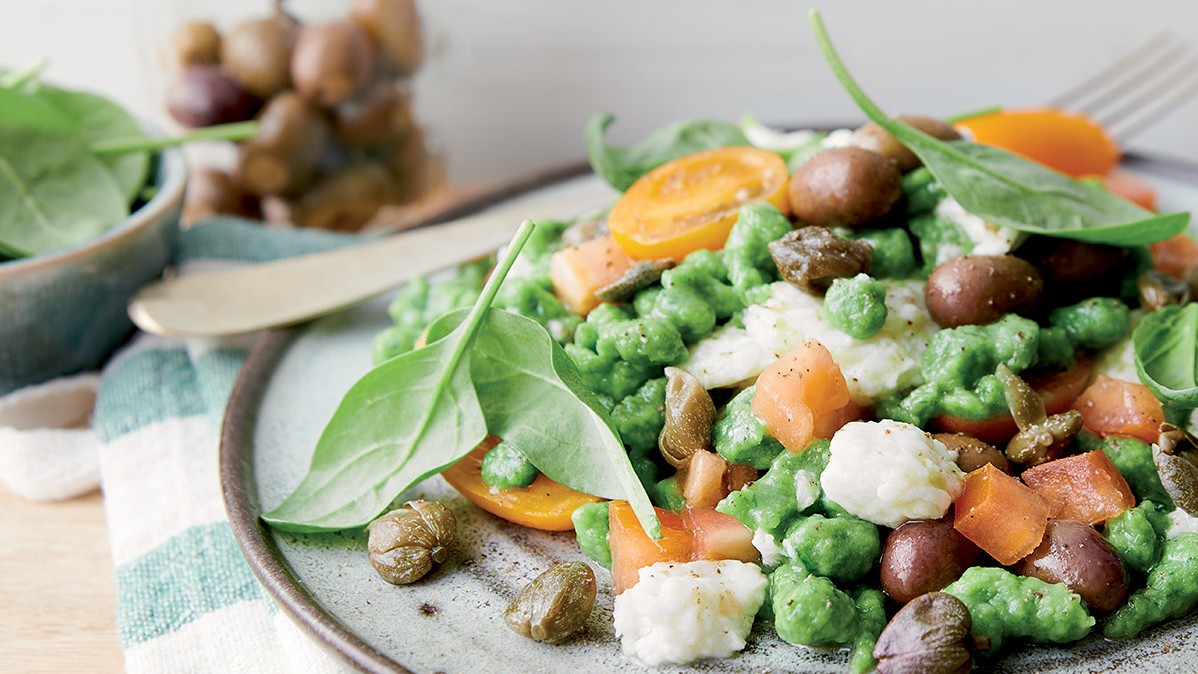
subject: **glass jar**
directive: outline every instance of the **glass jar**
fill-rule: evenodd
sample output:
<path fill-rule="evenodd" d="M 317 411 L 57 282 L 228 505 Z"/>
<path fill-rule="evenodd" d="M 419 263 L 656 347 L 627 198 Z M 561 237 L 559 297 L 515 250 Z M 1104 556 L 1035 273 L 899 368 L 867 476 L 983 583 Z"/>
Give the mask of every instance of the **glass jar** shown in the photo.
<path fill-rule="evenodd" d="M 192 170 L 184 213 L 184 226 L 215 214 L 241 215 L 274 224 L 348 231 L 385 226 L 397 220 L 397 211 L 418 201 L 442 182 L 443 160 L 426 127 L 413 114 L 413 78 L 423 65 L 425 37 L 420 11 L 415 0 L 283 0 L 251 2 L 147 2 L 138 9 L 145 59 L 152 64 L 155 100 L 162 102 L 163 121 L 179 130 L 256 119 L 259 127 L 254 137 L 235 143 L 200 143 L 187 149 Z"/>

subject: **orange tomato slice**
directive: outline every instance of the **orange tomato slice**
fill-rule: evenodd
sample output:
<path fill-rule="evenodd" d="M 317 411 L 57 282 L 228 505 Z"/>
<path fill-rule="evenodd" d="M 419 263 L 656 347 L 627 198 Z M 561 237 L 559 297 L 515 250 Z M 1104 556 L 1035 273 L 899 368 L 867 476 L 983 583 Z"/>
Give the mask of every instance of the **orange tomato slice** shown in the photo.
<path fill-rule="evenodd" d="M 490 436 L 474 450 L 442 473 L 442 477 L 468 500 L 484 510 L 505 520 L 531 528 L 552 531 L 565 531 L 574 529 L 571 516 L 576 507 L 603 500 L 574 490 L 560 484 L 541 474 L 527 487 L 501 490 L 491 488 L 481 480 L 481 466 L 484 454 L 501 441 L 496 436 Z"/>
<path fill-rule="evenodd" d="M 965 131 L 975 142 L 1002 148 L 1065 174 L 1075 177 L 1108 175 L 1119 164 L 1121 153 L 1116 142 L 1100 124 L 1085 115 L 1054 108 L 1005 110 L 962 120 L 953 125 L 959 130 Z"/>
<path fill-rule="evenodd" d="M 695 153 L 666 163 L 641 177 L 616 202 L 608 217 L 609 229 L 621 247 L 635 259 L 681 259 L 691 252 L 700 249 L 718 250 L 722 248 L 742 206 L 763 201 L 769 202 L 784 212 L 788 210 L 787 182 L 789 177 L 785 162 L 777 154 L 757 148 L 736 146 Z"/>
<path fill-rule="evenodd" d="M 1112 172 L 1102 177 L 1102 181 L 1107 190 L 1113 194 L 1120 196 L 1150 211 L 1157 211 L 1157 193 L 1154 187 L 1136 175 L 1115 168 Z"/>

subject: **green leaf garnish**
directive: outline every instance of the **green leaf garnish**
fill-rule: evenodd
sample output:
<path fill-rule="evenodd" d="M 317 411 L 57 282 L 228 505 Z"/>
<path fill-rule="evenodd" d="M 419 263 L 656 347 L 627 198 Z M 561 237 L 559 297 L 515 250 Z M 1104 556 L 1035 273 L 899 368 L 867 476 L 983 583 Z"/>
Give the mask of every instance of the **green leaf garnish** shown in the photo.
<path fill-rule="evenodd" d="M 351 528 L 366 525 L 406 489 L 449 466 L 473 450 L 490 431 L 519 448 L 541 472 L 573 489 L 602 497 L 628 499 L 648 534 L 660 539 L 660 527 L 647 494 L 637 478 L 614 425 L 559 344 L 536 321 L 488 307 L 534 225 L 527 221 L 493 272 L 474 308 L 454 311 L 434 321 L 428 331 L 429 345 L 381 363 L 350 389 L 319 440 L 309 472 L 294 493 L 263 519 L 279 529 L 306 532 Z"/>
<path fill-rule="evenodd" d="M 302 532 L 338 530 L 364 526 L 384 510 L 400 493 L 423 479 L 446 468 L 473 450 L 487 435 L 485 420 L 470 376 L 471 349 L 497 290 L 535 226 L 526 220 L 465 319 L 449 333 L 422 348 L 385 361 L 352 385 L 319 438 L 308 472 L 297 488 L 277 507 L 263 515 L 263 519 L 278 529 Z"/>
<path fill-rule="evenodd" d="M 889 132 L 918 156 L 944 189 L 970 213 L 991 223 L 1027 233 L 1122 246 L 1144 245 L 1165 239 L 1183 231 L 1189 222 L 1189 213 L 1154 214 L 1106 191 L 1099 185 L 1074 179 L 1000 149 L 965 141 L 941 141 L 900 121 L 891 118 L 868 97 L 848 72 L 832 44 L 818 11 L 811 10 L 809 17 L 817 43 L 842 86 L 867 117 Z"/>
<path fill-rule="evenodd" d="M 696 152 L 732 146 L 747 146 L 751 144 L 739 126 L 723 122 L 704 120 L 692 120 L 677 122 L 656 130 L 642 141 L 629 147 L 607 146 L 605 139 L 606 130 L 615 119 L 611 114 L 600 112 L 590 119 L 585 130 L 585 141 L 589 160 L 594 172 L 619 191 L 624 191 L 644 174 L 669 161 Z"/>
<path fill-rule="evenodd" d="M 534 320 L 504 311 L 491 311 L 472 353 L 471 373 L 489 431 L 517 447 L 542 474 L 572 489 L 599 497 L 628 500 L 644 529 L 654 540 L 662 536 L 651 501 L 633 469 L 626 450 L 611 419 L 562 347 Z M 437 320 L 429 329 L 429 336 L 442 334 L 463 318 L 461 310 Z"/>
<path fill-rule="evenodd" d="M 1165 406 L 1183 410 L 1198 409 L 1198 304 L 1189 304 L 1183 307 L 1168 306 L 1149 313 L 1137 324 L 1132 336 L 1136 368 L 1141 380 Z"/>

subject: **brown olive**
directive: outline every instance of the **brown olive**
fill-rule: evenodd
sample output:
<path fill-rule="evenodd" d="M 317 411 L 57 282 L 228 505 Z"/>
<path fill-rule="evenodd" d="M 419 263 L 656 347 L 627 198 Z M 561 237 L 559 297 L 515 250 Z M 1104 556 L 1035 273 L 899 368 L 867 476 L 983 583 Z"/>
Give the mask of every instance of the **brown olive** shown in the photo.
<path fill-rule="evenodd" d="M 925 593 L 939 590 L 958 579 L 979 555 L 977 546 L 955 530 L 948 518 L 939 520 L 910 521 L 900 526 L 887 537 L 880 562 L 880 580 L 883 591 L 897 602 L 905 603 Z"/>
<path fill-rule="evenodd" d="M 1082 598 L 1093 612 L 1101 614 L 1109 613 L 1122 603 L 1128 591 L 1128 575 L 1123 563 L 1114 549 L 1094 528 L 1077 521 L 1050 519 L 1043 539 L 1035 550 L 1017 563 L 1016 570 L 1021 575 L 1035 577 L 1050 583 L 1062 583 Z"/>
<path fill-rule="evenodd" d="M 790 205 L 795 216 L 802 224 L 832 227 L 838 226 L 853 227 L 886 215 L 901 196 L 901 175 L 894 162 L 874 152 L 853 147 L 823 150 L 802 164 L 791 177 L 789 184 Z"/>
<path fill-rule="evenodd" d="M 871 270 L 874 249 L 866 242 L 848 240 L 834 234 L 826 227 L 810 226 L 791 231 L 767 246 L 782 278 L 808 293 L 823 294 L 835 279 L 850 277 Z"/>
<path fill-rule="evenodd" d="M 893 160 L 902 173 L 910 172 L 922 164 L 918 157 L 892 135 L 872 121 L 854 131 L 853 144 L 857 147 L 872 151 Z M 920 116 L 898 115 L 897 119 L 940 140 L 958 140 L 962 137 L 951 125 L 938 119 Z"/>
<path fill-rule="evenodd" d="M 374 163 L 361 163 L 322 178 L 295 203 L 293 213 L 294 225 L 340 231 L 357 231 L 370 220 L 387 201 L 392 182 L 385 169 Z"/>
<path fill-rule="evenodd" d="M 414 0 L 354 0 L 350 13 L 351 19 L 373 39 L 401 75 L 410 75 L 416 71 L 422 59 L 423 51 L 421 26 Z"/>
<path fill-rule="evenodd" d="M 359 147 L 367 147 L 401 139 L 412 132 L 415 123 L 407 95 L 400 91 L 392 82 L 381 81 L 370 87 L 362 97 L 349 100 L 337 106 L 335 113 L 335 125 L 338 134 L 345 143 Z"/>
<path fill-rule="evenodd" d="M 237 25 L 225 35 L 221 52 L 222 64 L 244 88 L 260 98 L 267 99 L 290 86 L 290 63 L 299 28 L 296 22 L 283 14 L 271 17 L 245 21 Z"/>
<path fill-rule="evenodd" d="M 247 191 L 260 195 L 291 194 L 306 186 L 312 179 L 329 137 L 328 124 L 320 111 L 293 92 L 283 92 L 270 101 L 258 117 L 259 130 L 255 137 L 242 145 L 239 154 L 236 174 L 239 182 Z"/>
<path fill-rule="evenodd" d="M 291 77 L 297 91 L 305 98 L 321 106 L 331 107 L 349 99 L 359 92 L 373 77 L 377 59 L 376 50 L 367 35 L 353 23 L 346 21 L 334 21 L 326 23 L 306 25 L 301 28 L 291 60 Z"/>
<path fill-rule="evenodd" d="M 261 216 L 257 199 L 241 190 L 229 174 L 225 171 L 209 168 L 202 168 L 191 172 L 188 181 L 182 219 L 183 225 L 189 225 L 212 216 L 220 214 L 235 215 L 255 219 Z"/>
<path fill-rule="evenodd" d="M 167 94 L 167 108 L 172 117 L 183 125 L 191 127 L 204 127 L 225 123 L 250 120 L 261 105 L 261 101 L 245 90 L 225 71 L 214 65 L 200 65 L 187 68 L 170 84 Z"/>
<path fill-rule="evenodd" d="M 1030 238 L 1019 250 L 1020 255 L 1039 269 L 1045 282 L 1051 286 L 1061 283 L 1070 283 L 1100 279 L 1122 266 L 1128 259 L 1128 248 L 1091 243 L 1055 237 L 1037 236 Z"/>
<path fill-rule="evenodd" d="M 982 467 L 988 463 L 1008 474 L 1012 472 L 1011 464 L 1004 454 L 994 446 L 973 437 L 960 433 L 938 433 L 931 436 L 944 444 L 949 449 L 957 453 L 956 465 L 963 471 L 967 473 Z"/>
<path fill-rule="evenodd" d="M 181 69 L 196 65 L 211 65 L 220 63 L 221 53 L 221 37 L 217 29 L 212 23 L 205 21 L 193 21 L 184 24 L 172 37 L 172 49 L 176 63 Z"/>
<path fill-rule="evenodd" d="M 1043 292 L 1044 284 L 1038 271 L 1028 262 L 1010 255 L 992 256 L 967 255 L 951 259 L 938 266 L 929 277 L 925 286 L 925 303 L 930 315 L 941 327 L 948 328 L 971 324 L 986 324 L 997 320 L 1007 313 L 1026 313 L 1035 307 Z"/>

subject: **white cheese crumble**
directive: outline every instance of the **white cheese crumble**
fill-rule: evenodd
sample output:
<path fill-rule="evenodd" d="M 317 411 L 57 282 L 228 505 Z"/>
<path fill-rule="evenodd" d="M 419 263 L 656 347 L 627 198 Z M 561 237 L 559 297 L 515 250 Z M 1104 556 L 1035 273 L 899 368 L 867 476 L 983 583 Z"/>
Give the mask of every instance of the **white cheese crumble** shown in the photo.
<path fill-rule="evenodd" d="M 910 520 L 937 519 L 943 516 L 962 489 L 964 474 L 955 463 L 956 453 L 914 425 L 888 420 L 875 422 L 850 422 L 835 433 L 830 444 L 830 460 L 821 477 L 821 483 L 828 498 L 856 516 L 874 523 L 892 528 Z"/>
<path fill-rule="evenodd" d="M 801 469 L 796 471 L 795 476 L 796 506 L 799 510 L 803 510 L 815 503 L 819 496 L 820 492 L 819 478 L 808 471 Z"/>
<path fill-rule="evenodd" d="M 1167 533 L 1167 538 L 1176 538 L 1179 534 L 1189 532 L 1198 533 L 1198 518 L 1189 514 L 1180 508 L 1177 508 L 1166 515 L 1170 523 Z"/>
<path fill-rule="evenodd" d="M 754 533 L 752 540 L 753 545 L 761 555 L 761 560 L 763 565 L 769 567 L 777 566 L 782 560 L 782 551 L 773 535 L 764 529 L 756 529 Z"/>
<path fill-rule="evenodd" d="M 827 348 L 845 377 L 852 400 L 867 406 L 874 398 L 921 384 L 919 369 L 921 358 L 937 328 L 924 307 L 922 283 L 915 281 L 883 280 L 887 290 L 886 303 L 888 316 L 881 330 L 867 340 L 858 340 L 836 329 L 823 318 L 823 299 L 806 293 L 786 282 L 772 283 L 770 297 L 766 302 L 748 307 L 743 316 L 744 328 L 726 326 L 691 346 L 689 358 L 678 366 L 695 375 L 707 389 L 735 386 L 752 381 L 775 359 L 797 348 L 808 339 L 816 339 Z"/>
<path fill-rule="evenodd" d="M 706 658 L 726 658 L 744 648 L 756 614 L 764 600 L 767 578 L 756 564 L 728 560 L 704 561 L 680 563 L 660 562 L 639 570 L 639 581 L 614 599 L 614 630 L 621 640 L 623 651 L 651 666 L 673 663 L 687 663 Z"/>
<path fill-rule="evenodd" d="M 1144 312 L 1138 309 L 1131 312 L 1129 316 L 1129 331 L 1121 340 L 1103 349 L 1096 355 L 1093 365 L 1095 375 L 1104 374 L 1112 378 L 1137 384 L 1141 383 L 1136 369 L 1134 347 L 1131 338 L 1131 332 L 1142 317 Z"/>
<path fill-rule="evenodd" d="M 855 131 L 852 129 L 837 129 L 830 132 L 821 142 L 821 147 L 825 149 L 851 147 L 855 146 Z"/>
<path fill-rule="evenodd" d="M 741 122 L 741 129 L 750 143 L 756 147 L 773 151 L 788 151 L 797 149 L 811 143 L 816 137 L 817 133 L 813 130 L 805 129 L 788 132 L 779 130 L 763 125 L 754 118 L 746 116 Z"/>
<path fill-rule="evenodd" d="M 1023 236 L 1020 232 L 1009 228 L 992 224 L 977 216 L 967 213 L 961 204 L 952 197 L 945 197 L 938 204 L 935 210 L 937 215 L 958 225 L 965 234 L 973 243 L 971 254 L 993 256 L 1006 254 L 1022 242 Z M 944 251 L 937 250 L 937 265 L 942 262 L 942 251 L 949 258 L 961 255 L 962 251 L 959 246 L 944 245 Z M 952 254 L 954 248 L 957 252 Z"/>

